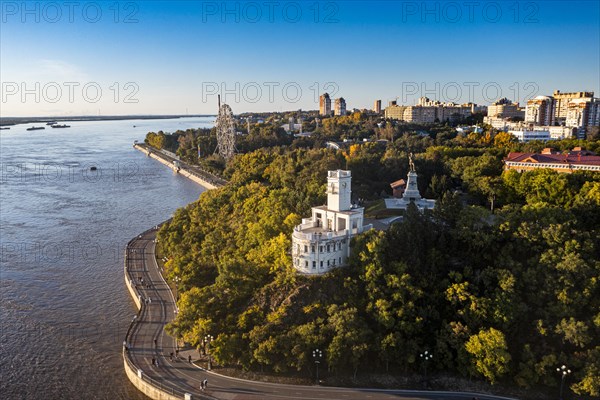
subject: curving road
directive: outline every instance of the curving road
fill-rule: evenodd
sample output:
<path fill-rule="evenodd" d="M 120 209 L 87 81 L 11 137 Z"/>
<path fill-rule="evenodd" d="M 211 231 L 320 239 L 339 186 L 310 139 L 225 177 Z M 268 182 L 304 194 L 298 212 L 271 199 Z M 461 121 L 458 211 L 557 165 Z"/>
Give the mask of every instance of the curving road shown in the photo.
<path fill-rule="evenodd" d="M 142 369 L 147 376 L 166 387 L 176 388 L 177 392 L 193 394 L 193 399 L 244 400 L 260 400 L 264 399 L 279 400 L 287 399 L 322 400 L 340 400 L 428 399 L 499 400 L 508 398 L 480 394 L 425 391 L 392 390 L 285 385 L 248 381 L 218 375 L 200 368 L 188 362 L 187 356 L 194 353 L 185 353 L 171 359 L 171 353 L 176 353 L 175 340 L 164 333 L 164 325 L 175 317 L 176 305 L 172 292 L 162 277 L 155 260 L 154 243 L 156 231 L 151 230 L 132 240 L 127 248 L 127 273 L 141 294 L 145 305 L 142 309 L 129 335 L 129 356 L 136 366 Z M 206 391 L 200 391 L 200 381 L 208 379 L 209 384 Z M 152 365 L 152 358 L 158 361 L 158 366 Z"/>

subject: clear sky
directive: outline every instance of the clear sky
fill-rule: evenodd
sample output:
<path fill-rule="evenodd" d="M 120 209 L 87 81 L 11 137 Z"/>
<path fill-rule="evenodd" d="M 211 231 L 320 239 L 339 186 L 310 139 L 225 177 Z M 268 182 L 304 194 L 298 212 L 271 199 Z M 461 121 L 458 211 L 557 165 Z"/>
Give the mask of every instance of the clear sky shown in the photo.
<path fill-rule="evenodd" d="M 376 98 L 386 102 L 397 97 L 400 103 L 412 104 L 422 95 L 438 100 L 487 104 L 502 96 L 522 102 L 538 94 L 550 94 L 555 90 L 600 92 L 600 1 L 321 1 L 260 1 L 245 2 L 201 1 L 71 1 L 39 2 L 2 1 L 0 40 L 1 116 L 216 113 L 219 91 L 235 113 L 250 111 L 277 111 L 318 108 L 318 94 L 324 92 L 346 99 L 348 108 L 371 108 Z"/>

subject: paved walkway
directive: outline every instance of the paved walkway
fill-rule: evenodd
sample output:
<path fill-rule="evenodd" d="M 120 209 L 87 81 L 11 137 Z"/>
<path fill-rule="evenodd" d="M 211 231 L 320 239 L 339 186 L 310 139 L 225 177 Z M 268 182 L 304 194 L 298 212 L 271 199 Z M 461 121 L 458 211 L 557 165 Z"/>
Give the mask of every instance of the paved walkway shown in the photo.
<path fill-rule="evenodd" d="M 392 399 L 462 399 L 497 400 L 502 398 L 498 397 L 467 393 L 428 392 L 393 390 L 335 388 L 329 387 L 285 385 L 247 381 L 218 375 L 202 369 L 188 362 L 188 354 L 195 359 L 199 356 L 194 350 L 182 352 L 176 357 L 177 348 L 174 340 L 164 332 L 164 325 L 175 317 L 176 307 L 172 292 L 160 274 L 154 256 L 154 247 L 155 231 L 149 231 L 132 240 L 127 249 L 127 271 L 131 279 L 135 282 L 144 302 L 139 318 L 129 336 L 129 355 L 134 364 L 153 380 L 166 387 L 177 388 L 177 393 L 191 393 L 195 399 L 242 400 L 258 400 L 269 399 L 276 400 L 291 399 L 320 400 L 327 399 L 360 400 L 371 399 L 375 400 Z M 208 379 L 208 389 L 203 392 L 200 388 L 200 381 Z M 152 358 L 158 361 L 158 366 L 152 365 Z"/>
<path fill-rule="evenodd" d="M 172 164 L 176 161 L 179 162 L 181 168 L 185 169 L 188 172 L 197 176 L 207 182 L 215 186 L 223 186 L 227 184 L 227 181 L 221 178 L 220 177 L 202 169 L 200 166 L 196 165 L 189 164 L 179 159 L 172 156 L 161 150 L 155 148 L 144 143 L 137 143 L 137 146 L 158 156 L 164 160 Z"/>

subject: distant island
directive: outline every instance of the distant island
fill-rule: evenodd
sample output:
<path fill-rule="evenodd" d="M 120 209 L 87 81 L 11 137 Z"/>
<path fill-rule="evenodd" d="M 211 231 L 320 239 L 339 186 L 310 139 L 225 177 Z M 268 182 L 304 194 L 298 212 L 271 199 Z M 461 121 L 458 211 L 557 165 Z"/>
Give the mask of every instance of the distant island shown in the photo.
<path fill-rule="evenodd" d="M 100 121 L 123 120 L 152 119 L 170 119 L 196 117 L 217 117 L 214 115 L 209 115 L 200 114 L 196 115 L 118 115 L 96 116 L 92 116 L 50 117 L 46 116 L 36 117 L 0 117 L 0 126 L 9 126 L 18 124 L 39 123 L 59 120 L 64 121 Z"/>

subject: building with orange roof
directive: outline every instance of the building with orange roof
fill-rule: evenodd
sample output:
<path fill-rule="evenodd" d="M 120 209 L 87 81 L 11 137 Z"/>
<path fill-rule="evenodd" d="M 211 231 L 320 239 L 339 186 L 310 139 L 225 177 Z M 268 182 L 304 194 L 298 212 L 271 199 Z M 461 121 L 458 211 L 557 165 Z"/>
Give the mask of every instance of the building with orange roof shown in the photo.
<path fill-rule="evenodd" d="M 503 160 L 505 165 L 505 170 L 515 170 L 518 172 L 530 171 L 532 170 L 546 168 L 554 170 L 560 173 L 569 173 L 582 170 L 589 171 L 600 172 L 600 156 L 595 153 L 585 150 L 580 147 L 575 147 L 572 151 L 565 153 L 557 152 L 550 148 L 546 148 L 540 153 L 522 153 L 512 152 Z"/>

